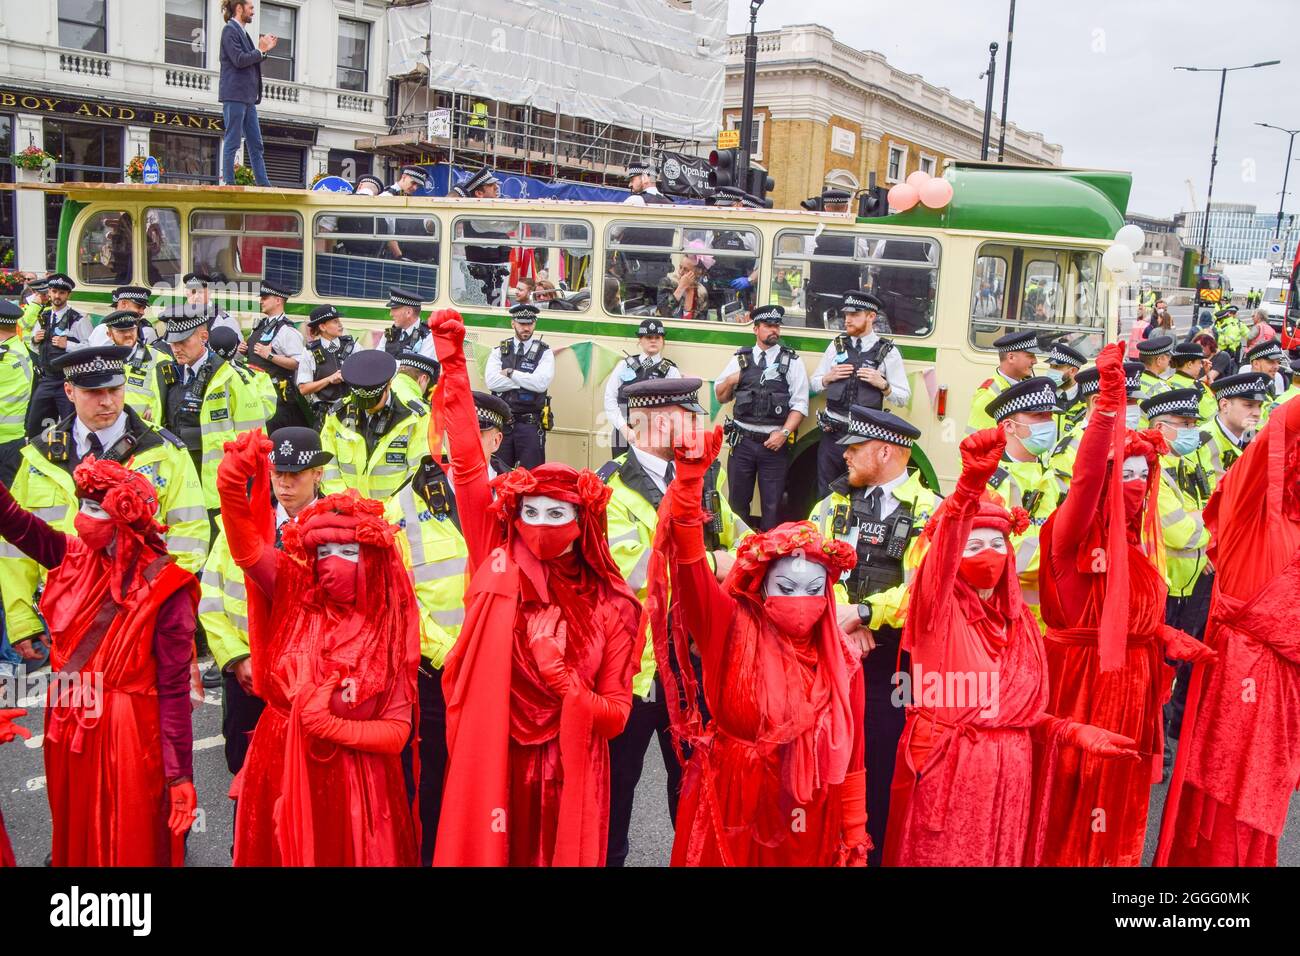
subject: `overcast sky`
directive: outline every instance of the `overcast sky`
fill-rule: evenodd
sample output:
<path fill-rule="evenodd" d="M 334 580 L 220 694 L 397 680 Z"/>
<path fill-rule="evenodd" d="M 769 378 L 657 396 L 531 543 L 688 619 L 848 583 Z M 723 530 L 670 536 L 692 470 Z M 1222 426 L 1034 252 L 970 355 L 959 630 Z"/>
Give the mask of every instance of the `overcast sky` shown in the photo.
<path fill-rule="evenodd" d="M 1228 74 L 1214 200 L 1253 203 L 1262 211 L 1276 212 L 1288 142 L 1286 134 L 1252 125 L 1257 121 L 1300 130 L 1300 2 L 1296 0 L 1090 0 L 1086 4 L 1055 0 L 1017 0 L 1008 115 L 1021 128 L 1038 132 L 1064 148 L 1064 165 L 1127 170 L 1135 175 L 1129 210 L 1163 217 L 1192 207 L 1186 182 L 1191 179 L 1198 207 L 1205 203 L 1220 74 L 1176 72 L 1174 66 L 1230 67 L 1279 58 L 1282 65 Z M 994 137 L 1000 104 L 1009 0 L 932 0 L 888 3 L 841 0 L 766 0 L 759 12 L 758 30 L 812 22 L 830 28 L 842 43 L 883 53 L 890 63 L 983 106 L 988 42 L 999 42 Z M 1300 144 L 1293 158 L 1287 212 L 1300 210 Z M 748 0 L 729 0 L 730 31 L 748 31 Z"/>

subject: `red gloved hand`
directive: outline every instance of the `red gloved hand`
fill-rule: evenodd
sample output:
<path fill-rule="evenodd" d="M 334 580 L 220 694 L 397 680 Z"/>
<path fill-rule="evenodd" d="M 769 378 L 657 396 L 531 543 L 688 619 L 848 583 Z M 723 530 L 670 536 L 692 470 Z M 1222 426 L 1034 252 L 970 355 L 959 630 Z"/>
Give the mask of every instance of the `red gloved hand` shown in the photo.
<path fill-rule="evenodd" d="M 1136 742 L 1132 739 L 1096 726 L 1072 721 L 1068 721 L 1063 731 L 1063 738 L 1067 743 L 1093 755 L 1110 758 L 1138 759 L 1141 755 L 1136 749 Z"/>
<path fill-rule="evenodd" d="M 968 495 L 977 498 L 984 492 L 988 482 L 1000 463 L 1006 446 L 1006 435 L 1002 428 L 997 426 L 981 430 L 965 437 L 958 446 L 963 468 L 958 484 Z"/>
<path fill-rule="evenodd" d="M 568 693 L 572 683 L 570 671 L 564 660 L 564 654 L 567 638 L 567 626 L 562 617 L 561 609 L 557 606 L 550 606 L 540 613 L 530 617 L 527 623 L 527 631 L 529 646 L 540 673 L 550 688 L 562 696 Z"/>
<path fill-rule="evenodd" d="M 676 517 L 690 521 L 698 519 L 700 515 L 704 476 L 718 456 L 723 440 L 721 426 L 711 430 L 695 429 L 688 433 L 674 449 L 675 479 L 667 491 L 672 499 L 671 512 Z"/>
<path fill-rule="evenodd" d="M 185 779 L 169 785 L 169 795 L 170 811 L 167 825 L 171 833 L 178 837 L 186 833 L 193 825 L 197 801 L 195 789 L 191 780 Z"/>
<path fill-rule="evenodd" d="M 6 743 L 13 740 L 16 735 L 26 739 L 31 739 L 32 733 L 29 729 L 15 723 L 15 719 L 27 715 L 27 710 L 22 708 L 0 709 L 0 743 Z"/>
<path fill-rule="evenodd" d="M 1110 413 L 1121 413 L 1127 401 L 1124 370 L 1123 368 L 1126 343 L 1116 342 L 1103 347 L 1096 360 L 1096 364 L 1099 374 L 1099 390 L 1095 408 L 1100 411 Z"/>
<path fill-rule="evenodd" d="M 225 454 L 219 467 L 219 475 L 223 470 L 229 474 L 237 474 L 245 479 L 255 476 L 261 468 L 267 467 L 267 456 L 271 451 L 273 446 L 260 427 L 239 434 L 234 441 L 226 442 L 223 447 Z"/>
<path fill-rule="evenodd" d="M 1216 660 L 1218 656 L 1217 652 L 1201 641 L 1179 629 L 1165 625 L 1160 632 L 1165 645 L 1165 656 L 1169 659 L 1194 663 L 1202 663 Z"/>
<path fill-rule="evenodd" d="M 463 356 L 463 345 L 466 333 L 463 319 L 457 310 L 451 309 L 442 309 L 432 312 L 427 324 L 434 336 L 436 357 L 440 363 L 444 363 L 449 359 L 455 360 L 455 356 Z"/>
<path fill-rule="evenodd" d="M 368 752 L 394 754 L 402 750 L 410 734 L 410 722 L 396 719 L 378 719 L 356 720 L 336 716 L 330 710 L 330 701 L 343 677 L 338 671 L 313 689 L 305 685 L 301 691 L 306 697 L 301 710 L 302 729 L 311 736 L 349 748 Z"/>
<path fill-rule="evenodd" d="M 863 770 L 847 774 L 841 787 L 841 824 L 842 840 L 845 851 L 841 856 L 845 866 L 865 866 L 867 852 L 871 845 L 866 827 L 867 819 L 866 796 L 866 774 Z"/>

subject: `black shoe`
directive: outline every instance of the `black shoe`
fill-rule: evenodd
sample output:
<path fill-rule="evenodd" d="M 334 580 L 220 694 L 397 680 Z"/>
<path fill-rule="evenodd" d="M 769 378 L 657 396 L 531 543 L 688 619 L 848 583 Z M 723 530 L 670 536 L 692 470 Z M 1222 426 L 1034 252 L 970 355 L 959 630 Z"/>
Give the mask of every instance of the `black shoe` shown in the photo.
<path fill-rule="evenodd" d="M 215 689 L 223 686 L 223 676 L 221 671 L 214 662 L 202 675 L 201 680 L 202 686 L 206 689 Z"/>

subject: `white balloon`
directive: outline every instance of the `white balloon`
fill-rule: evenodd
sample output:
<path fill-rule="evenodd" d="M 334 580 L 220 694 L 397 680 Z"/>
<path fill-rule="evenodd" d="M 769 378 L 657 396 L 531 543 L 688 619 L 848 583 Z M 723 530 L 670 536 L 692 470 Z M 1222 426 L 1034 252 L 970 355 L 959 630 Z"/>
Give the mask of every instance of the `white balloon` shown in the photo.
<path fill-rule="evenodd" d="M 1115 237 L 1115 242 L 1126 247 L 1135 254 L 1141 251 L 1145 241 L 1145 234 L 1139 226 L 1132 224 L 1127 224 L 1118 231 Z"/>
<path fill-rule="evenodd" d="M 1102 265 L 1113 274 L 1130 272 L 1134 270 L 1136 266 L 1133 252 L 1128 246 L 1117 243 L 1113 244 L 1102 254 Z"/>

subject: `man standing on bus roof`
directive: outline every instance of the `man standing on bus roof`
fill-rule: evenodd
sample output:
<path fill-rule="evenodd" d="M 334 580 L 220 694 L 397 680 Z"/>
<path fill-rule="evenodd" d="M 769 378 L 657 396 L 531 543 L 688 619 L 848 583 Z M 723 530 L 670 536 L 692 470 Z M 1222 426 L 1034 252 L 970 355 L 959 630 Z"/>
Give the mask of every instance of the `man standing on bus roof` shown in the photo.
<path fill-rule="evenodd" d="M 500 198 L 500 181 L 495 176 L 492 168 L 485 165 L 462 184 L 463 193 L 469 198 L 480 199 L 493 199 Z"/>
<path fill-rule="evenodd" d="M 275 384 L 277 399 L 276 412 L 267 423 L 267 432 L 289 426 L 307 426 L 306 417 L 299 405 L 299 398 L 294 381 L 299 363 L 305 352 L 303 336 L 293 325 L 285 310 L 289 293 L 263 280 L 259 289 L 260 307 L 265 315 L 255 325 L 239 348 L 240 352 L 248 356 L 249 367 L 268 374 Z"/>
<path fill-rule="evenodd" d="M 533 337 L 539 311 L 534 305 L 524 303 L 511 306 L 510 313 L 514 335 L 504 340 L 489 355 L 484 374 L 485 386 L 508 404 L 514 417 L 514 427 L 502 442 L 499 454 L 508 467 L 533 468 L 545 462 L 545 434 L 552 427 L 549 389 L 555 377 L 555 357 L 548 344 Z"/>
<path fill-rule="evenodd" d="M 387 303 L 392 323 L 384 332 L 383 350 L 396 357 L 404 352 L 416 352 L 436 360 L 433 338 L 428 328 L 421 320 L 421 312 L 424 304 L 417 293 L 393 286 Z"/>
<path fill-rule="evenodd" d="M 661 354 L 665 344 L 666 331 L 663 322 L 655 317 L 641 320 L 637 331 L 639 354 L 627 356 L 618 362 L 605 384 L 604 395 L 604 410 L 606 421 L 612 429 L 611 457 L 617 457 L 628 450 L 632 437 L 627 418 L 627 390 L 633 385 L 642 381 L 681 377 L 681 372 L 674 362 Z"/>
<path fill-rule="evenodd" d="M 839 439 L 846 433 L 851 408 L 855 405 L 880 410 L 885 401 L 900 408 L 909 404 L 911 393 L 902 357 L 893 341 L 875 334 L 874 324 L 882 304 L 874 294 L 861 289 L 844 292 L 840 309 L 845 329 L 827 347 L 810 380 L 812 394 L 826 393 L 826 410 L 818 416 L 821 433 L 818 449 L 818 499 L 825 497 L 831 484 L 846 473 L 847 466 Z"/>
<path fill-rule="evenodd" d="M 383 195 L 398 196 L 411 196 L 428 185 L 428 176 L 424 169 L 418 166 L 411 165 L 402 168 L 396 181 L 383 190 Z"/>
<path fill-rule="evenodd" d="M 999 353 L 999 364 L 993 376 L 982 384 L 974 394 L 966 428 L 967 435 L 993 426 L 993 420 L 986 410 L 988 404 L 1009 387 L 1032 376 L 1039 349 L 1036 333 L 1031 330 L 1006 334 L 994 340 L 993 345 Z"/>
<path fill-rule="evenodd" d="M 623 200 L 623 204 L 642 206 L 656 204 L 674 205 L 673 199 L 663 195 L 656 187 L 654 164 L 648 159 L 638 159 L 629 164 L 627 171 L 630 194 Z"/>
<path fill-rule="evenodd" d="M 219 99 L 223 108 L 222 185 L 235 185 L 234 160 L 242 139 L 247 160 L 258 186 L 271 186 L 264 164 L 264 148 L 256 106 L 261 102 L 263 89 L 261 65 L 278 42 L 274 35 L 261 35 L 256 46 L 244 29 L 252 21 L 255 5 L 251 0 L 224 0 L 222 10 L 225 21 L 220 43 Z"/>
<path fill-rule="evenodd" d="M 38 324 L 31 336 L 31 344 L 36 355 L 36 382 L 27 412 L 26 435 L 31 438 L 53 423 L 66 418 L 73 413 L 73 406 L 66 394 L 64 377 L 54 368 L 54 363 L 66 353 L 87 347 L 92 330 L 90 319 L 70 306 L 67 299 L 77 284 L 64 273 L 55 273 L 49 277 L 47 285 L 50 303 L 41 313 Z"/>
<path fill-rule="evenodd" d="M 728 462 L 729 501 L 733 510 L 743 518 L 748 517 L 757 479 L 762 519 L 756 525 L 765 532 L 779 524 L 779 510 L 789 471 L 794 434 L 809 410 L 809 383 L 807 373 L 797 352 L 779 342 L 785 310 L 778 305 L 762 305 L 751 312 L 756 345 L 736 350 L 714 385 L 716 398 L 725 404 L 734 398 L 733 422 L 729 423 L 731 450 Z"/>

